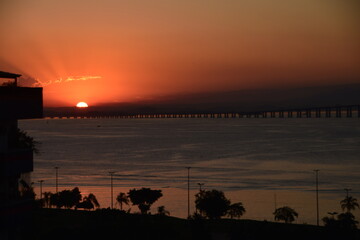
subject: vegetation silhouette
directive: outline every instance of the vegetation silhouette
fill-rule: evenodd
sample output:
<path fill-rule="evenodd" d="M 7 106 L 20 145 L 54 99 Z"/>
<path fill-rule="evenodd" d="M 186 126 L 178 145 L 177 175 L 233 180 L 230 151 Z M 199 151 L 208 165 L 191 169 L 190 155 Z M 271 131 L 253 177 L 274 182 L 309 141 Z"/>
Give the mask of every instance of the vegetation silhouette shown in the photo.
<path fill-rule="evenodd" d="M 332 216 L 330 217 L 325 217 L 322 219 L 324 223 L 325 226 L 328 227 L 335 229 L 353 230 L 358 228 L 357 227 L 358 221 L 356 221 L 355 216 L 350 212 L 356 210 L 356 208 L 359 208 L 359 203 L 358 205 L 357 199 L 351 196 L 347 196 L 342 200 L 340 201 L 340 205 L 343 211 L 344 212 L 338 215 L 337 212 L 333 212 L 327 213 Z M 335 216 L 337 214 L 336 219 Z"/>
<path fill-rule="evenodd" d="M 78 187 L 73 188 L 75 189 L 69 190 L 64 190 L 60 192 L 54 194 L 50 193 L 50 207 L 53 206 L 57 208 L 61 208 L 63 207 L 69 209 L 78 205 L 82 199 L 82 196 L 80 191 Z M 49 194 L 48 193 L 44 193 L 44 196 Z M 47 199 L 44 201 L 46 202 L 49 200 Z M 48 197 L 47 195 L 46 198 Z"/>
<path fill-rule="evenodd" d="M 41 143 L 39 142 L 34 140 L 34 138 L 29 136 L 26 132 L 18 128 L 16 132 L 16 137 L 14 138 L 14 142 L 10 143 L 10 145 L 11 145 L 18 148 L 27 149 L 31 149 L 35 154 L 39 154 L 40 152 L 38 145 Z"/>
<path fill-rule="evenodd" d="M 170 216 L 170 212 L 164 208 L 166 207 L 164 206 L 159 206 L 157 209 L 157 215 L 166 216 L 164 215 Z"/>
<path fill-rule="evenodd" d="M 245 209 L 242 203 L 240 202 L 232 204 L 230 200 L 226 198 L 223 192 L 215 189 L 207 191 L 203 190 L 195 195 L 196 199 L 195 201 L 196 209 L 200 212 L 193 215 L 192 219 L 200 219 L 204 217 L 211 219 L 219 219 L 224 216 L 227 215 L 232 218 L 236 217 L 240 218 L 245 212 Z"/>
<path fill-rule="evenodd" d="M 51 199 L 50 201 L 52 194 L 51 192 L 43 192 L 42 201 L 43 199 L 43 204 L 40 206 L 47 208 L 51 208 Z"/>
<path fill-rule="evenodd" d="M 78 203 L 75 207 L 75 209 L 82 208 L 88 210 L 94 209 L 95 206 L 97 209 L 100 208 L 100 205 L 97 200 L 95 195 L 91 193 L 89 195 L 84 197 L 82 202 Z"/>
<path fill-rule="evenodd" d="M 123 210 L 123 204 L 124 204 L 128 205 L 129 203 L 129 199 L 127 195 L 126 194 L 126 193 L 121 192 L 117 195 L 116 199 L 120 206 L 120 210 Z"/>
<path fill-rule="evenodd" d="M 246 211 L 242 203 L 240 202 L 236 203 L 234 203 L 229 206 L 228 212 L 227 214 L 231 219 L 236 218 L 240 219 L 240 218 Z"/>
<path fill-rule="evenodd" d="M 341 207 L 344 212 L 345 208 L 347 212 L 352 212 L 350 211 L 357 209 L 355 208 L 360 208 L 359 203 L 358 205 L 357 199 L 351 196 L 346 196 L 345 199 L 341 200 L 340 205 L 341 203 Z"/>
<path fill-rule="evenodd" d="M 151 205 L 155 202 L 161 197 L 163 196 L 162 191 L 160 190 L 152 190 L 149 188 L 142 188 L 138 190 L 137 189 L 133 189 L 128 192 L 128 196 L 131 201 L 133 205 L 137 205 L 142 214 L 147 214 L 150 209 Z"/>
<path fill-rule="evenodd" d="M 34 200 L 36 195 L 33 188 L 33 183 L 28 184 L 25 180 L 21 179 L 20 178 L 19 184 L 20 182 L 20 197 L 24 199 L 29 199 Z"/>
<path fill-rule="evenodd" d="M 285 207 L 277 208 L 273 214 L 274 214 L 274 217 L 275 221 L 283 221 L 286 223 L 291 223 L 298 217 L 298 213 L 293 209 L 287 206 L 283 206 Z"/>

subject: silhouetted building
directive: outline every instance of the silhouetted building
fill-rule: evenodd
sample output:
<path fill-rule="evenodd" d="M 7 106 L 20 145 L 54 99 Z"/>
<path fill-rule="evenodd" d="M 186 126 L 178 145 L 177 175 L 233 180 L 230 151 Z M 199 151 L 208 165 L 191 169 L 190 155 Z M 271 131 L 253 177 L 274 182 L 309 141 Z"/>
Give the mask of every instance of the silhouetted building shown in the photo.
<path fill-rule="evenodd" d="M 17 78 L 22 75 L 10 73 L 0 71 L 0 79 L 6 81 L 0 84 L 0 216 L 1 220 L 0 233 L 0 239 L 11 239 L 13 234 L 17 234 L 24 224 L 23 221 L 24 216 L 28 214 L 33 204 L 33 200 L 30 200 L 22 195 L 20 189 L 26 187 L 26 185 L 31 186 L 30 178 L 30 174 L 33 170 L 33 150 L 29 147 L 21 143 L 21 133 L 18 129 L 18 119 L 25 119 L 42 118 L 43 114 L 43 107 L 42 88 L 17 87 Z"/>

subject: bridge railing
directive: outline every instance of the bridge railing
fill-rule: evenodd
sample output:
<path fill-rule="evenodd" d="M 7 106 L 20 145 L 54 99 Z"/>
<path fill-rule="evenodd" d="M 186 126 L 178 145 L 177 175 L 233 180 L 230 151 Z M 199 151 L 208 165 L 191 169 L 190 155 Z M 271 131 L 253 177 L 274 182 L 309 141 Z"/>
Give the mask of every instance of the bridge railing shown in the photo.
<path fill-rule="evenodd" d="M 75 112 L 68 112 L 46 115 L 45 113 L 45 118 L 122 118 L 126 119 L 137 118 L 333 118 L 331 117 L 340 118 L 344 117 L 349 118 L 355 117 L 360 118 L 360 105 L 349 105 L 345 106 L 315 107 L 298 109 L 283 109 L 277 110 L 237 112 L 213 113 L 208 113 L 204 112 L 200 113 L 119 113 L 113 112 L 109 113 L 93 112 L 89 111 L 83 112 L 79 111 Z"/>

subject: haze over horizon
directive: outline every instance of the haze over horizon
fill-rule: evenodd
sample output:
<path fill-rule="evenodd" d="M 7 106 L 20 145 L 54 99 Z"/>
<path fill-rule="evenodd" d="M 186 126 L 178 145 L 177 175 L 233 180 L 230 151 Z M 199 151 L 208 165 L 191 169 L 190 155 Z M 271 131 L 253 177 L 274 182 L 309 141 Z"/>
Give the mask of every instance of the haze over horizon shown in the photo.
<path fill-rule="evenodd" d="M 143 0 L 127 1 L 104 0 L 100 2 L 89 0 L 38 1 L 22 0 L 0 0 L 0 29 L 4 33 L 0 40 L 0 70 L 23 74 L 19 82 L 31 86 L 42 86 L 44 90 L 44 105 L 48 107 L 73 106 L 78 102 L 85 101 L 91 106 L 107 103 L 136 102 L 185 94 L 204 93 L 218 93 L 251 89 L 296 88 L 360 83 L 360 3 L 352 0 L 301 0 L 287 1 L 283 0 L 203 1 L 166 1 L 162 0 L 148 1 Z"/>

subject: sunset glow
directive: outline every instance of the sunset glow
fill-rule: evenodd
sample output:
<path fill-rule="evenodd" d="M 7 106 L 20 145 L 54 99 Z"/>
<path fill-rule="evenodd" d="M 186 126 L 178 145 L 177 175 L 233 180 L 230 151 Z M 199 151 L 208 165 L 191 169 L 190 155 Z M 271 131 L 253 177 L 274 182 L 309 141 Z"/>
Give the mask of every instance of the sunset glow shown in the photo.
<path fill-rule="evenodd" d="M 360 54 L 359 5 L 356 1 L 339 1 L 335 0 L 321 1 L 305 0 L 283 1 L 254 0 L 221 2 L 213 0 L 205 1 L 118 1 L 114 0 L 94 1 L 44 1 L 14 0 L 1 3 L 0 10 L 0 31 L 6 33 L 0 40 L 0 70 L 14 72 L 24 75 L 18 83 L 30 86 L 42 86 L 44 90 L 44 106 L 71 106 L 82 99 L 91 99 L 91 106 L 106 103 L 133 102 L 138 100 L 173 94 L 206 92 L 229 91 L 247 89 L 354 83 L 360 83 L 359 58 Z"/>

